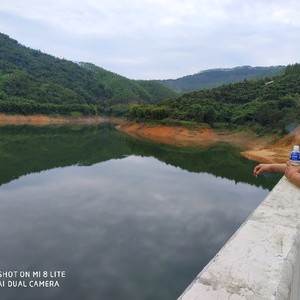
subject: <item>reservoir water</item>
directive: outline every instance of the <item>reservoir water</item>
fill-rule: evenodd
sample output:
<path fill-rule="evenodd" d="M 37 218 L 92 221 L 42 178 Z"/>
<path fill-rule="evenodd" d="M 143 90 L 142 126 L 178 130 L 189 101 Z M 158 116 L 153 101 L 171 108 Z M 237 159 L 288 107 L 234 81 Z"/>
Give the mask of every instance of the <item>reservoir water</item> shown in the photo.
<path fill-rule="evenodd" d="M 21 126 L 0 128 L 0 292 L 0 299 L 45 300 L 49 299 L 64 300 L 160 300 L 176 299 L 200 271 L 213 257 L 264 198 L 281 177 L 274 174 L 268 174 L 255 178 L 251 172 L 256 163 L 240 157 L 240 149 L 227 144 L 217 144 L 208 148 L 181 148 L 133 139 L 117 131 L 109 123 L 95 126 L 67 126 L 35 127 Z"/>

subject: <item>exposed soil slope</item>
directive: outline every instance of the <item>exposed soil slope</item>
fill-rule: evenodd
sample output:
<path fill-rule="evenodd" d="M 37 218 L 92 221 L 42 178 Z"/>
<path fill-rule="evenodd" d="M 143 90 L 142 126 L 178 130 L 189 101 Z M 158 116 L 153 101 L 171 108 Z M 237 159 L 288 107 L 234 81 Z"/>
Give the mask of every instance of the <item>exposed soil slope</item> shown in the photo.
<path fill-rule="evenodd" d="M 99 117 L 101 116 L 76 118 L 72 117 L 36 115 L 30 116 L 0 114 L 0 125 L 24 125 L 45 126 L 55 124 L 93 124 L 105 122 L 110 122 L 118 125 L 117 128 L 121 131 L 126 133 L 136 138 L 141 138 L 179 146 L 192 146 L 201 147 L 208 146 L 217 142 L 226 142 L 237 145 L 245 149 L 241 154 L 246 158 L 260 162 L 269 163 L 275 162 L 282 163 L 288 160 L 290 151 L 295 144 L 300 145 L 300 127 L 284 137 L 274 142 L 271 138 L 259 138 L 252 131 L 245 132 L 215 131 L 209 128 L 192 128 L 190 129 L 178 126 L 170 126 L 156 125 L 154 126 L 142 123 L 126 123 L 122 118 Z"/>
<path fill-rule="evenodd" d="M 59 116 L 33 115 L 27 115 L 29 116 L 21 115 L 14 115 L 0 114 L 0 126 L 5 125 L 25 125 L 42 126 L 58 124 L 89 124 L 106 122 L 110 122 L 119 124 L 125 121 L 119 118 L 102 117 L 98 116 L 92 117 L 69 117 Z"/>
<path fill-rule="evenodd" d="M 172 144 L 180 146 L 207 146 L 217 142 L 226 142 L 240 146 L 246 150 L 240 153 L 245 157 L 259 162 L 270 163 L 276 162 L 281 163 L 285 162 L 289 159 L 289 154 L 294 144 L 300 144 L 300 127 L 292 133 L 273 143 L 271 136 L 270 138 L 262 138 L 258 137 L 252 132 L 241 132 L 219 131 L 218 132 L 208 128 L 202 129 L 189 129 L 177 126 L 153 126 L 142 123 L 126 123 L 118 126 L 118 129 L 134 137 L 152 140 L 163 143 Z"/>
<path fill-rule="evenodd" d="M 261 162 L 270 163 L 276 162 L 279 163 L 285 162 L 288 160 L 290 152 L 294 145 L 300 145 L 300 126 L 291 133 L 273 143 L 271 143 L 265 146 L 264 147 L 258 144 L 257 146 L 249 150 L 240 153 L 247 158 Z"/>

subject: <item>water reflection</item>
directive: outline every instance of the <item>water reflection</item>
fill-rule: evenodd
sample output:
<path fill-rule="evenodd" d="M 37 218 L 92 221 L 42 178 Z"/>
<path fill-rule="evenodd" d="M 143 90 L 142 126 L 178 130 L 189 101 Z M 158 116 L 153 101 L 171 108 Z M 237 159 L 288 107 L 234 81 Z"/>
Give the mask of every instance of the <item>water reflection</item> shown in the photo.
<path fill-rule="evenodd" d="M 273 174 L 269 174 L 255 178 L 251 173 L 255 163 L 241 157 L 239 149 L 228 144 L 220 143 L 208 148 L 180 148 L 133 139 L 119 132 L 111 124 L 102 124 L 94 126 L 60 126 L 38 127 L 22 126 L 0 127 L 0 163 L 2 170 L 0 174 L 0 185 L 26 174 L 51 169 L 57 167 L 64 167 L 74 165 L 90 165 L 111 159 L 121 158 L 130 155 L 149 156 L 154 157 L 168 164 L 193 172 L 203 172 L 240 182 L 248 183 L 270 189 L 274 186 L 280 177 Z"/>
<path fill-rule="evenodd" d="M 72 166 L 58 167 L 22 176 L 0 187 L 0 236 L 2 242 L 0 248 L 0 264 L 2 270 L 65 270 L 68 276 L 61 281 L 61 287 L 52 289 L 0 288 L 1 299 L 76 299 L 110 299 L 115 300 L 176 299 L 201 269 L 213 256 L 267 194 L 268 190 L 245 183 L 204 172 L 192 171 L 181 166 L 203 167 L 202 153 L 198 152 L 200 163 L 196 159 L 196 149 L 175 152 L 175 148 L 145 143 L 144 148 L 140 142 L 131 140 L 115 131 L 105 128 L 106 135 L 99 137 L 99 127 L 91 140 L 89 130 L 84 139 L 80 128 L 76 132 L 72 146 L 63 144 L 63 139 L 53 148 L 54 138 L 49 137 L 47 142 L 45 131 L 35 136 L 45 135 L 43 146 L 33 148 L 37 159 L 43 165 L 64 164 Z M 59 159 L 47 161 L 43 160 L 42 151 Z M 251 173 L 249 162 L 242 160 L 237 163 Z M 71 142 L 73 138 L 63 132 L 64 141 Z M 75 140 L 78 148 L 87 152 L 81 153 L 75 148 Z M 206 158 L 208 164 L 214 160 Z M 225 146 L 222 152 L 229 151 Z M 67 149 L 71 152 L 63 155 Z M 24 150 L 24 143 L 19 147 Z M 174 166 L 169 163 L 175 160 Z"/>

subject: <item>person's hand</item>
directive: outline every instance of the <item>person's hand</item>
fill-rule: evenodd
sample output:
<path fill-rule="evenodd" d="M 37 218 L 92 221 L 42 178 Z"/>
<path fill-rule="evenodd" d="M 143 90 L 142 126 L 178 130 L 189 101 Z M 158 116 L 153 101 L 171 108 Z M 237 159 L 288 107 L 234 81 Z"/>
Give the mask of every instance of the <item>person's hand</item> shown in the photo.
<path fill-rule="evenodd" d="M 288 161 L 287 163 L 286 161 L 286 166 L 285 173 L 284 173 L 287 178 L 290 179 L 292 174 L 292 173 L 296 172 L 300 173 L 300 166 L 296 166 L 292 165 L 290 161 Z"/>
<path fill-rule="evenodd" d="M 260 164 L 256 166 L 253 171 L 253 175 L 256 176 L 260 174 L 265 172 L 269 172 L 270 170 L 270 165 L 268 164 Z"/>

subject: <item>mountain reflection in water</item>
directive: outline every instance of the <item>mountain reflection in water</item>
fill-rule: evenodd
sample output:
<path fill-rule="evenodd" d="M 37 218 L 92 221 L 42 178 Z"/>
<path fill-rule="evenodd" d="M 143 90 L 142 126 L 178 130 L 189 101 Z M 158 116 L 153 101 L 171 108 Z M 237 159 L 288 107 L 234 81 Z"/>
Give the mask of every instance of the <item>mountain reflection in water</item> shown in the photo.
<path fill-rule="evenodd" d="M 226 144 L 219 144 L 206 149 L 179 148 L 135 140 L 117 131 L 111 125 L 103 124 L 98 126 L 48 127 L 0 127 L 0 158 L 2 170 L 0 181 L 0 225 L 1 249 L 0 264 L 2 270 L 35 271 L 66 271 L 66 277 L 59 279 L 60 288 L 0 288 L 1 299 L 73 299 L 109 299 L 113 300 L 176 299 L 180 294 L 223 245 L 278 181 L 279 177 L 271 174 L 257 178 L 252 176 L 253 163 L 241 157 L 238 149 Z"/>

